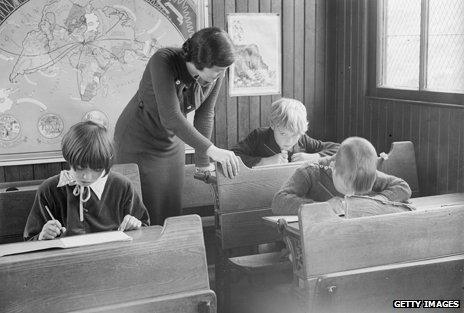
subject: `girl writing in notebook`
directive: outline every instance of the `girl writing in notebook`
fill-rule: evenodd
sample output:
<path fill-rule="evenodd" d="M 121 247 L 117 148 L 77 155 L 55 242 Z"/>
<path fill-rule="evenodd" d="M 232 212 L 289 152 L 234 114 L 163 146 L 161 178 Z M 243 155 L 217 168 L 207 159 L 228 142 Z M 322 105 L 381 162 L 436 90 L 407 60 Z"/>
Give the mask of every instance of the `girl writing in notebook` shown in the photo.
<path fill-rule="evenodd" d="M 62 142 L 62 154 L 70 167 L 70 171 L 63 171 L 58 175 L 48 178 L 39 186 L 34 203 L 28 218 L 24 232 L 24 239 L 29 240 L 36 240 L 53 239 L 61 235 L 69 236 L 94 232 L 116 230 L 130 230 L 149 225 L 149 217 L 145 207 L 130 181 L 119 173 L 110 172 L 114 154 L 113 146 L 104 127 L 91 121 L 75 124 L 64 136 Z"/>

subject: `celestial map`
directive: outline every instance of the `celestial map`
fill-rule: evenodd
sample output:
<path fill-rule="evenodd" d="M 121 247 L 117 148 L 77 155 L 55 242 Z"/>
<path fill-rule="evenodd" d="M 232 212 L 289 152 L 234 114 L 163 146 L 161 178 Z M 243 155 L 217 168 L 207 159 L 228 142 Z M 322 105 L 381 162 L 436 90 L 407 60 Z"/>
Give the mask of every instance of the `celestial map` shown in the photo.
<path fill-rule="evenodd" d="M 85 113 L 82 119 L 82 121 L 87 121 L 89 120 L 97 123 L 103 125 L 107 130 L 109 127 L 109 119 L 107 115 L 103 112 L 98 110 L 94 110 Z"/>
<path fill-rule="evenodd" d="M 178 47 L 201 26 L 204 2 L 191 0 L 26 0 L 18 1 L 0 0 L 0 161 L 5 161 L 39 158 L 52 152 L 60 156 L 60 140 L 69 127 L 85 118 L 104 121 L 109 129 L 113 129 L 119 115 L 136 91 L 147 61 L 156 50 L 165 46 Z"/>
<path fill-rule="evenodd" d="M 62 119 L 58 115 L 54 114 L 46 114 L 41 117 L 40 118 L 37 124 L 38 129 L 40 134 L 47 139 L 53 139 L 59 137 L 63 132 L 64 128 L 64 124 Z"/>

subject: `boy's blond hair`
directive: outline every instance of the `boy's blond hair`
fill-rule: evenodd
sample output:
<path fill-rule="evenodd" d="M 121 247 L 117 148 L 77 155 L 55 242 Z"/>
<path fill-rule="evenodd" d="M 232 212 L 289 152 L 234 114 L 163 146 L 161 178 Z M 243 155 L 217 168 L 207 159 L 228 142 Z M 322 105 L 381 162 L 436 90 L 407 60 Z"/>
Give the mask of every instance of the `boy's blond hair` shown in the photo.
<path fill-rule="evenodd" d="M 286 98 L 281 98 L 271 104 L 270 119 L 270 123 L 271 127 L 276 128 L 276 127 L 288 130 L 294 133 L 302 135 L 307 131 L 308 124 L 307 119 L 307 114 L 305 106 L 299 101 L 294 99 Z"/>
<path fill-rule="evenodd" d="M 375 149 L 369 141 L 360 137 L 349 137 L 342 142 L 335 157 L 335 166 L 337 174 L 343 179 L 345 186 L 354 191 L 355 194 L 364 194 L 370 192 L 376 179 L 377 161 L 377 154 Z"/>

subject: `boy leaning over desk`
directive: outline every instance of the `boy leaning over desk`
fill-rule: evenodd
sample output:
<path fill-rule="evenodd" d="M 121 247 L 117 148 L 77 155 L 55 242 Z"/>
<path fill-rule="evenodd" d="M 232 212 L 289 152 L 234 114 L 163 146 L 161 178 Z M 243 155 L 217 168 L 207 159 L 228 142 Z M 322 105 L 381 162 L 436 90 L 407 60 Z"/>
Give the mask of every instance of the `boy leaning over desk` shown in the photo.
<path fill-rule="evenodd" d="M 302 161 L 316 162 L 323 157 L 332 156 L 338 151 L 339 144 L 331 142 L 325 142 L 309 137 L 306 133 L 308 129 L 307 114 L 305 106 L 298 100 L 287 98 L 282 98 L 271 104 L 270 119 L 270 127 L 265 127 L 256 129 L 250 133 L 247 137 L 232 148 L 236 155 L 240 156 L 244 164 L 249 167 L 277 164 L 281 164 L 291 162 L 304 162 Z"/>
<path fill-rule="evenodd" d="M 411 190 L 408 184 L 402 179 L 377 171 L 377 153 L 371 143 L 364 138 L 356 137 L 350 137 L 343 141 L 337 153 L 332 159 L 326 159 L 316 164 L 305 163 L 289 178 L 275 195 L 272 204 L 273 213 L 277 215 L 296 215 L 300 206 L 304 204 L 327 201 L 336 214 L 349 218 L 414 210 L 411 206 L 403 203 L 411 197 Z"/>

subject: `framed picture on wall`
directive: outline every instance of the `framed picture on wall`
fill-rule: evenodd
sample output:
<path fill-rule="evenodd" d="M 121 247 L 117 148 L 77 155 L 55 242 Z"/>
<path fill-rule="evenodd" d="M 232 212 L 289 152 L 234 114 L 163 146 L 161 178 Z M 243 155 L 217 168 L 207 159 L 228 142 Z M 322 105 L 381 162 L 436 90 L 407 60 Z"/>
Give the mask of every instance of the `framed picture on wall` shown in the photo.
<path fill-rule="evenodd" d="M 281 19 L 279 14 L 267 13 L 235 13 L 227 15 L 227 20 L 228 32 L 237 50 L 237 58 L 235 62 L 231 67 L 229 71 L 229 96 L 244 96 L 281 94 Z"/>
<path fill-rule="evenodd" d="M 0 20 L 0 166 L 10 165 L 53 162 L 62 160 L 60 147 L 61 139 L 71 126 L 83 120 L 92 120 L 105 124 L 112 138 L 115 124 L 121 112 L 136 92 L 143 72 L 149 59 L 159 48 L 169 46 L 180 47 L 187 38 L 207 24 L 207 0 L 188 0 L 184 1 L 170 0 L 159 1 L 95 0 L 72 1 L 62 0 L 24 0 L 20 1 L 0 0 L 1 13 Z"/>

